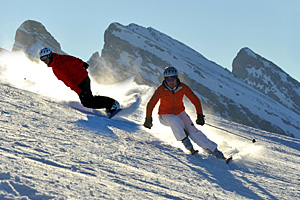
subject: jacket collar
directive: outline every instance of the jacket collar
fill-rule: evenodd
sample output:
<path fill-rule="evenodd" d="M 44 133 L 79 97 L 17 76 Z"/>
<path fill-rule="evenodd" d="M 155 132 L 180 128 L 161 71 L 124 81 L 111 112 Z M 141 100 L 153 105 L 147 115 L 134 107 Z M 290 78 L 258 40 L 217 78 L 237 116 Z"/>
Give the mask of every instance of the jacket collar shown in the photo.
<path fill-rule="evenodd" d="M 181 83 L 179 78 L 177 78 L 176 82 L 177 80 L 177 85 L 172 89 L 168 86 L 165 80 L 163 80 L 162 84 L 165 90 L 169 90 L 170 91 L 174 94 L 181 89 L 182 89 Z"/>
<path fill-rule="evenodd" d="M 49 59 L 51 59 L 49 65 L 48 63 L 48 67 L 53 67 L 55 62 L 57 59 L 57 54 L 56 53 L 52 53 L 52 57 Z"/>

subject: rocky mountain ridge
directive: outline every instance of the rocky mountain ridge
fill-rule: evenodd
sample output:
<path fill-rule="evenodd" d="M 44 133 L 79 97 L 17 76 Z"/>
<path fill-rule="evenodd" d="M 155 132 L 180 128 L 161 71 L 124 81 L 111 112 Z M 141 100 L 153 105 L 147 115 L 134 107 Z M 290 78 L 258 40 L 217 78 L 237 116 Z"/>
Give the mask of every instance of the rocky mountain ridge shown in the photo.
<path fill-rule="evenodd" d="M 274 63 L 253 52 L 250 48 L 242 48 L 234 59 L 232 67 L 233 67 L 233 74 L 240 79 L 249 85 L 250 85 L 281 104 L 299 114 L 300 114 L 300 83 L 293 78 Z"/>
<path fill-rule="evenodd" d="M 28 21 L 23 22 L 21 26 L 17 29 L 15 37 L 15 42 L 13 46 L 12 51 L 18 51 L 20 50 L 26 53 L 29 57 L 34 59 L 38 59 L 38 55 L 39 51 L 42 47 L 48 47 L 53 50 L 53 51 L 58 53 L 65 54 L 61 49 L 60 45 L 57 41 L 46 29 L 42 24 L 36 21 L 30 20 L 26 20 Z"/>

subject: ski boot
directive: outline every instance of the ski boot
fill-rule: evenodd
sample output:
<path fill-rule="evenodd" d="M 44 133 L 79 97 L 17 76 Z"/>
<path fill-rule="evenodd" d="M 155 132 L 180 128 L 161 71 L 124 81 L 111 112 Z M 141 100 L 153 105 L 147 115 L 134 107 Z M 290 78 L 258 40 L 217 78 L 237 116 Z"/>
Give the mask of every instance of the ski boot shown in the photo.
<path fill-rule="evenodd" d="M 223 153 L 216 148 L 213 152 L 207 149 L 207 151 L 215 157 L 219 159 L 221 159 L 225 160 L 226 164 L 227 164 L 232 160 L 232 156 L 231 156 L 228 158 L 225 157 Z"/>
<path fill-rule="evenodd" d="M 187 137 L 183 139 L 182 142 L 187 150 L 189 150 L 191 153 L 193 155 L 198 152 L 198 150 L 194 150 L 193 146 L 189 138 Z"/>
<path fill-rule="evenodd" d="M 107 115 L 109 118 L 113 117 L 120 109 L 120 105 L 118 101 L 115 101 L 111 108 L 110 109 L 106 109 Z"/>
<path fill-rule="evenodd" d="M 226 159 L 223 153 L 216 148 L 212 153 L 213 156 L 217 158 L 224 159 Z"/>

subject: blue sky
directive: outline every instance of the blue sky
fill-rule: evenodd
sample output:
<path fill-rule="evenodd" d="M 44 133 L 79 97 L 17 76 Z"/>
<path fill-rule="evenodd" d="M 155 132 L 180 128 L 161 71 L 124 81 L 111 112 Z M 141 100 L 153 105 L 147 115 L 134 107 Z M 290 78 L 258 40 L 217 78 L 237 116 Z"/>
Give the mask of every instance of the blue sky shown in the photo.
<path fill-rule="evenodd" d="M 141 26 L 154 28 L 191 47 L 207 58 L 230 70 L 233 59 L 241 48 L 248 47 L 265 58 L 275 63 L 294 78 L 300 81 L 299 65 L 300 61 L 300 1 L 294 0 L 226 0 L 212 1 L 192 0 L 185 1 L 175 0 L 154 0 L 150 1 L 136 0 L 91 0 L 79 1 L 73 0 L 61 1 L 55 0 L 49 1 L 16 0 L 1 2 L 0 23 L 0 47 L 11 50 L 13 45 L 16 30 L 23 22 L 29 19 L 42 23 L 61 45 L 62 49 L 69 54 L 76 56 L 87 61 L 94 52 L 101 52 L 104 42 L 104 32 L 111 22 L 118 22 L 124 25 L 135 23 Z"/>

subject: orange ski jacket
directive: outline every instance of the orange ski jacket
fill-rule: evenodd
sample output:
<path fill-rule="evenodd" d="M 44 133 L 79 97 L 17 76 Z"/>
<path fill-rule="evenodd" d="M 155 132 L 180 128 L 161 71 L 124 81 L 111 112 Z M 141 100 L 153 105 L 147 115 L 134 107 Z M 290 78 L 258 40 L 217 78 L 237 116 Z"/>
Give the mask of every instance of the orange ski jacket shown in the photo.
<path fill-rule="evenodd" d="M 84 63 L 81 59 L 73 57 L 73 56 L 66 55 L 62 55 L 55 53 L 53 53 L 53 58 L 52 62 L 48 65 L 48 67 L 52 67 L 53 72 L 58 79 L 59 80 L 63 81 L 65 85 L 69 87 L 73 90 L 78 94 L 80 94 L 81 90 L 78 86 L 88 75 L 88 74 L 87 70 L 82 67 L 83 63 Z"/>
<path fill-rule="evenodd" d="M 186 84 L 182 83 L 180 83 L 178 87 L 173 91 L 171 91 L 162 84 L 158 87 L 149 101 L 147 105 L 146 112 L 146 117 L 150 117 L 152 116 L 152 112 L 155 106 L 160 99 L 160 104 L 158 114 L 173 114 L 177 115 L 186 109 L 185 108 L 183 103 L 183 99 L 184 95 L 193 103 L 196 109 L 198 115 L 199 114 L 203 114 L 201 102 L 197 96 L 194 93 Z"/>

